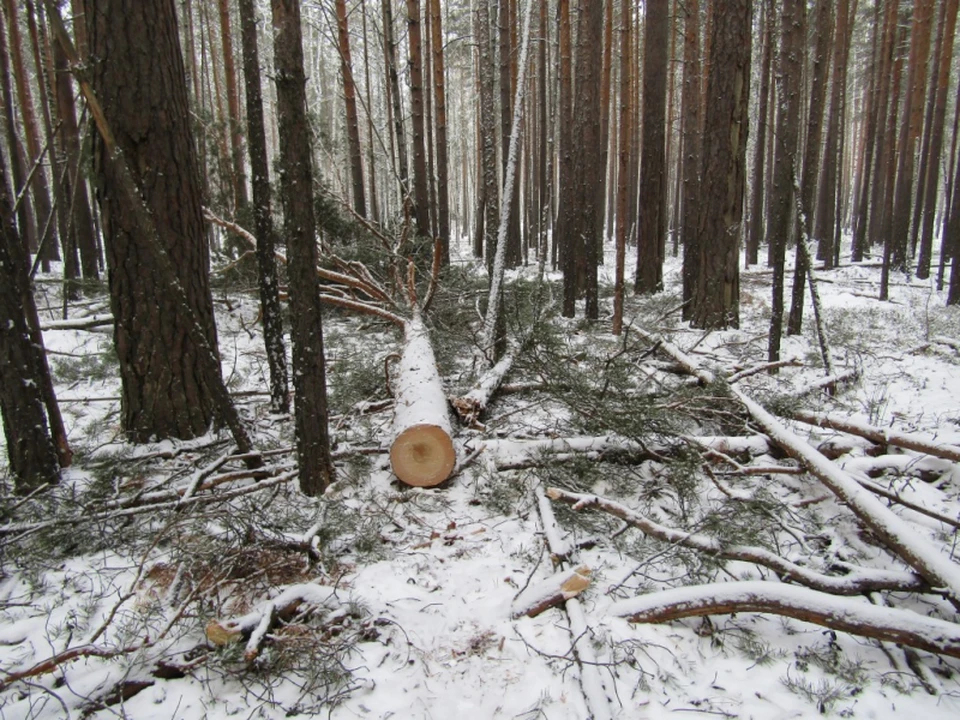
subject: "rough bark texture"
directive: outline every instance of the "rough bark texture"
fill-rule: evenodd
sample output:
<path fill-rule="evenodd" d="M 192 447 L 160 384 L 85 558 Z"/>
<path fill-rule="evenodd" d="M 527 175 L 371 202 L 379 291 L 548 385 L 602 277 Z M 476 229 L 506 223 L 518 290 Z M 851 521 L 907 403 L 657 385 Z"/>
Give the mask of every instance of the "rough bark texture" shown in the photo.
<path fill-rule="evenodd" d="M 640 221 L 637 239 L 638 255 L 634 288 L 637 293 L 653 293 L 663 289 L 663 270 L 666 214 L 666 180 L 665 151 L 667 56 L 669 3 L 665 0 L 653 0 L 646 3 L 646 20 L 643 69 L 643 100 L 642 121 L 643 131 L 640 185 Z"/>
<path fill-rule="evenodd" d="M 781 35 L 777 61 L 777 93 L 778 111 L 775 135 L 775 151 L 773 181 L 774 187 L 768 229 L 768 234 L 773 264 L 773 285 L 772 310 L 768 357 L 770 361 L 779 360 L 784 304 L 784 265 L 786 246 L 791 233 L 791 218 L 794 202 L 794 181 L 797 163 L 803 47 L 803 0 L 784 0 L 781 6 Z"/>
<path fill-rule="evenodd" d="M 333 479 L 334 473 L 330 450 L 319 279 L 316 272 L 318 257 L 313 199 L 313 179 L 311 161 L 310 132 L 306 114 L 306 78 L 304 73 L 300 7 L 299 0 L 272 0 L 277 97 L 278 126 L 280 145 L 280 179 L 284 216 L 284 231 L 287 247 L 293 350 L 293 371 L 295 394 L 295 414 L 300 490 L 309 497 L 321 494 Z"/>
<path fill-rule="evenodd" d="M 570 22 L 570 0 L 559 0 L 557 12 L 558 18 L 558 75 L 559 79 L 558 100 L 559 153 L 558 158 L 559 179 L 557 219 L 555 225 L 554 240 L 563 274 L 563 292 L 562 315 L 566 317 L 574 317 L 578 290 L 576 270 L 578 246 L 572 239 L 571 229 L 574 186 L 573 165 L 573 146 L 572 123 L 573 119 L 572 74 L 572 44 Z"/>
<path fill-rule="evenodd" d="M 253 0 L 239 0 L 239 5 L 246 103 L 247 130 L 252 178 L 253 218 L 257 241 L 256 248 L 259 293 L 263 325 L 263 333 L 269 368 L 271 402 L 275 411 L 286 413 L 289 409 L 287 368 L 275 251 L 277 241 L 271 212 L 271 192 L 265 133 L 256 25 Z"/>
<path fill-rule="evenodd" d="M 104 226 L 115 340 L 122 385 L 121 426 L 138 443 L 161 437 L 191 438 L 207 432 L 216 414 L 213 391 L 204 377 L 202 352 L 187 330 L 189 323 L 199 322 L 210 348 L 217 346 L 208 276 L 209 255 L 201 211 L 201 197 L 173 0 L 147 0 L 131 5 L 121 0 L 85 0 L 87 27 L 91 53 L 98 61 L 91 64 L 93 88 L 113 129 L 113 134 L 156 225 L 159 241 L 169 258 L 189 304 L 189 314 L 171 297 L 138 225 L 137 214 L 131 208 L 116 164 L 110 161 L 102 139 L 95 139 L 99 199 Z"/>
<path fill-rule="evenodd" d="M 602 180 L 605 168 L 598 150 L 600 142 L 600 90 L 602 66 L 603 24 L 603 3 L 595 2 L 584 5 L 579 29 L 576 59 L 576 82 L 577 102 L 573 125 L 573 137 L 577 139 L 573 151 L 573 179 L 575 191 L 569 240 L 577 246 L 577 275 L 584 278 L 585 304 L 585 316 L 589 319 L 598 319 L 598 283 L 597 272 L 598 244 L 597 231 L 604 207 L 603 184 Z"/>
<path fill-rule="evenodd" d="M 382 0 L 381 4 L 383 25 L 385 61 L 387 73 L 387 87 L 391 105 L 390 109 L 393 119 L 393 135 L 397 158 L 397 171 L 401 197 L 401 204 L 405 209 L 409 199 L 409 173 L 400 89 L 397 66 L 396 47 L 393 29 L 393 15 L 391 0 Z"/>
<path fill-rule="evenodd" d="M 631 119 L 632 115 L 630 86 L 632 82 L 632 25 L 630 0 L 622 0 L 621 8 L 620 47 L 620 71 L 618 119 L 619 135 L 617 167 L 616 230 L 616 247 L 614 301 L 612 331 L 613 335 L 620 335 L 622 331 L 625 284 L 625 255 L 627 228 L 626 224 L 629 182 L 628 181 L 629 140 L 632 130 Z"/>
<path fill-rule="evenodd" d="M 701 153 L 701 90 L 700 23 L 699 0 L 690 0 L 685 6 L 684 35 L 684 59 L 682 87 L 682 114 L 681 125 L 683 156 L 681 168 L 682 178 L 682 203 L 681 240 L 683 248 L 682 282 L 684 307 L 682 312 L 684 320 L 691 319 L 693 309 L 692 300 L 698 275 L 699 251 L 698 220 Z"/>
<path fill-rule="evenodd" d="M 43 398 L 38 354 L 27 323 L 24 296 L 29 293 L 26 254 L 13 220 L 13 204 L 9 195 L 5 161 L 0 154 L 0 274 L 4 279 L 0 284 L 0 407 L 10 469 L 14 478 L 14 488 L 17 493 L 25 494 L 46 483 L 56 483 L 59 479 L 59 469 L 56 451 L 49 432 Z"/>
<path fill-rule="evenodd" d="M 751 43 L 751 0 L 731 0 L 713 19 L 710 42 L 711 56 L 702 150 L 703 160 L 702 176 L 711 180 L 705 184 L 699 206 L 699 272 L 693 300 L 693 326 L 704 328 L 739 327 L 739 243 L 744 201 Z"/>

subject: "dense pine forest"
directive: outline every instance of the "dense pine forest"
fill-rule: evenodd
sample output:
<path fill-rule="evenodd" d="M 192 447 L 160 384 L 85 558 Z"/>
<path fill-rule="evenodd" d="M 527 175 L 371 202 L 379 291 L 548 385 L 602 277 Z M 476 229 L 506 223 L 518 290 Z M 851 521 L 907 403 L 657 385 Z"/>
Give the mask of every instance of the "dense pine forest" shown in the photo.
<path fill-rule="evenodd" d="M 958 0 L 0 0 L 0 718 L 526 718 L 743 718 L 960 716 L 960 72 L 955 46 Z"/>

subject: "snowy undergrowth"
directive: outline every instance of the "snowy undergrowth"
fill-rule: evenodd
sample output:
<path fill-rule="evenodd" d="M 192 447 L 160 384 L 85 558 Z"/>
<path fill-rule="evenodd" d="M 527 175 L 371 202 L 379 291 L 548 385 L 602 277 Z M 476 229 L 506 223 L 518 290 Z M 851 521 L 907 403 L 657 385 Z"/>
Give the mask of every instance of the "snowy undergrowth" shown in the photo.
<path fill-rule="evenodd" d="M 721 385 L 700 388 L 634 332 L 613 339 L 606 324 L 553 318 L 542 324 L 479 427 L 459 430 L 456 440 L 465 468 L 437 489 L 399 487 L 381 448 L 391 420 L 384 368 L 399 336 L 381 322 L 334 312 L 325 318 L 332 419 L 340 478 L 322 500 L 305 499 L 296 490 L 290 418 L 269 414 L 255 296 L 234 287 L 216 292 L 223 371 L 260 448 L 269 451 L 267 471 L 255 479 L 230 460 L 227 437 L 213 432 L 190 443 L 125 444 L 118 431 L 118 384 L 108 331 L 50 331 L 45 334 L 77 462 L 57 490 L 24 503 L 5 495 L 0 513 L 0 673 L 36 672 L 0 689 L 0 717 L 275 718 L 322 713 L 337 718 L 588 718 L 575 645 L 592 645 L 612 716 L 662 718 L 696 714 L 765 719 L 824 715 L 874 718 L 913 713 L 943 719 L 960 714 L 960 662 L 764 613 L 721 614 L 657 624 L 633 624 L 608 612 L 620 601 L 670 588 L 736 580 L 778 580 L 771 570 L 656 539 L 596 510 L 553 506 L 564 541 L 591 572 L 592 585 L 580 595 L 589 631 L 575 638 L 562 608 L 513 620 L 513 601 L 523 589 L 554 574 L 534 491 L 546 487 L 603 495 L 660 524 L 729 546 L 758 546 L 810 570 L 834 574 L 844 563 L 871 571 L 904 571 L 844 506 L 778 452 L 706 457 L 702 447 L 678 436 L 748 436 L 757 432 Z M 823 375 L 808 306 L 804 335 L 784 338 L 783 354 L 801 364 L 743 379 L 738 387 L 780 411 L 807 407 L 960 445 L 960 352 L 941 341 L 960 339 L 960 316 L 927 284 L 896 278 L 889 303 L 875 301 L 879 269 L 848 267 L 822 274 L 821 293 L 838 369 L 857 369 L 860 378 L 832 396 L 804 392 Z M 626 318 L 633 326 L 666 337 L 708 369 L 726 373 L 765 361 L 770 276 L 751 270 L 742 279 L 741 329 L 706 334 L 679 321 L 678 266 L 667 266 L 667 292 L 651 298 L 628 298 Z M 923 506 L 955 519 L 960 509 L 958 465 L 795 424 L 797 434 L 833 448 L 844 466 Z M 438 361 L 450 395 L 467 389 L 483 287 L 466 263 L 450 274 L 430 317 Z M 874 593 L 855 602 L 887 604 L 951 622 L 955 611 L 936 594 Z M 508 272 L 507 318 L 514 329 L 529 321 L 535 289 L 531 269 Z M 529 450 L 524 442 L 614 434 L 623 451 L 598 454 Z M 955 527 L 901 508 L 899 513 L 952 556 Z M 253 646 L 256 630 L 231 637 L 231 628 L 273 614 L 281 619 Z M 305 598 L 287 607 L 282 599 L 300 593 Z M 56 657 L 52 673 L 36 669 Z"/>

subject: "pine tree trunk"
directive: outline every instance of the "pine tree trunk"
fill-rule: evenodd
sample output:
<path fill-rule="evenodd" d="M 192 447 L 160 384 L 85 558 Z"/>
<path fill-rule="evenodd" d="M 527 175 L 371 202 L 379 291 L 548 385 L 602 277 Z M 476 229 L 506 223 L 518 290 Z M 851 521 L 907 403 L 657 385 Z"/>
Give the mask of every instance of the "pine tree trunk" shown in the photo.
<path fill-rule="evenodd" d="M 847 69 L 853 24 L 850 20 L 850 0 L 839 0 L 837 7 L 836 29 L 833 56 L 831 96 L 826 124 L 826 142 L 819 184 L 819 194 L 813 235 L 818 241 L 817 259 L 824 261 L 826 269 L 834 267 L 835 242 L 834 237 L 839 215 L 838 198 L 839 177 L 844 153 L 839 138 L 844 134 L 841 126 L 845 125 L 844 109 Z"/>
<path fill-rule="evenodd" d="M 228 0 L 218 0 L 218 6 L 223 54 L 224 72 L 228 110 L 228 130 L 230 139 L 232 180 L 234 208 L 236 213 L 241 213 L 248 203 L 243 156 L 242 121 L 239 104 L 239 89 L 235 66 Z"/>
<path fill-rule="evenodd" d="M 429 204 L 426 159 L 426 147 L 424 109 L 424 95 L 420 4 L 419 0 L 406 0 L 409 50 L 409 66 L 413 160 L 414 192 L 414 214 L 418 234 L 423 237 L 430 237 Z"/>
<path fill-rule="evenodd" d="M 258 272 L 258 284 L 263 326 L 263 336 L 270 376 L 270 389 L 271 405 L 275 412 L 287 413 L 289 408 L 287 368 L 275 251 L 277 240 L 272 217 L 271 191 L 263 111 L 262 93 L 254 0 L 239 0 L 239 13 L 241 30 L 242 66 L 245 88 L 248 144 L 251 168 L 254 228 L 257 240 L 256 252 Z"/>
<path fill-rule="evenodd" d="M 49 272 L 49 261 L 59 259 L 56 228 L 52 215 L 52 203 L 45 170 L 42 163 L 40 137 L 35 114 L 33 100 L 24 64 L 22 42 L 18 21 L 18 9 L 16 0 L 4 0 L 9 46 L 9 55 L 26 144 L 27 159 L 31 166 L 35 163 L 41 163 L 32 176 L 31 186 L 36 212 L 36 221 L 39 247 L 30 250 L 40 252 L 44 262 L 44 271 Z"/>
<path fill-rule="evenodd" d="M 358 115 L 349 37 L 346 0 L 335 0 L 337 22 L 339 54 L 344 94 L 348 147 L 354 211 L 362 218 L 366 218 L 366 205 Z"/>
<path fill-rule="evenodd" d="M 747 267 L 758 263 L 759 248 L 763 232 L 763 212 L 765 179 L 764 174 L 764 165 L 767 131 L 767 119 L 772 78 L 770 73 L 773 55 L 772 30 L 774 23 L 772 4 L 767 0 L 760 0 L 761 8 L 760 22 L 762 29 L 762 57 L 759 74 L 759 94 L 757 107 L 756 136 L 753 163 L 749 222 L 746 236 L 745 249 Z"/>
<path fill-rule="evenodd" d="M 634 288 L 637 293 L 654 293 L 663 290 L 663 273 L 666 209 L 666 181 L 665 150 L 667 57 L 664 51 L 668 44 L 668 20 L 669 6 L 667 0 L 650 0 L 646 5 L 645 38 L 643 69 L 643 131 L 640 185 L 640 201 L 641 211 L 638 237 L 638 253 Z"/>
<path fill-rule="evenodd" d="M 490 26 L 490 0 L 479 0 L 477 5 L 476 24 L 476 35 L 479 49 L 480 121 L 481 166 L 483 195 L 483 240 L 482 245 L 488 273 L 492 278 L 497 232 L 500 200 L 496 158 L 496 129 L 494 91 L 494 67 L 491 49 Z"/>
<path fill-rule="evenodd" d="M 397 65 L 396 44 L 394 38 L 392 0 L 382 0 L 381 4 L 384 39 L 384 48 L 387 73 L 387 92 L 389 99 L 393 122 L 395 148 L 397 159 L 397 170 L 401 201 L 404 217 L 407 213 L 408 202 L 411 202 L 409 182 L 409 169 L 401 103 L 401 97 Z"/>
<path fill-rule="evenodd" d="M 24 298 L 30 293 L 26 253 L 14 223 L 12 201 L 9 195 L 5 161 L 0 153 L 0 272 L 5 280 L 0 283 L 0 408 L 10 469 L 16 494 L 27 494 L 45 484 L 59 482 L 59 469 L 57 455 L 49 431 L 41 388 L 43 384 L 38 363 L 38 349 L 34 344 L 27 322 Z"/>
<path fill-rule="evenodd" d="M 559 0 L 558 6 L 559 68 L 558 72 L 559 78 L 559 155 L 558 159 L 559 169 L 558 207 L 554 233 L 560 264 L 563 270 L 563 293 L 562 316 L 574 318 L 578 288 L 577 279 L 578 245 L 574 240 L 572 215 L 574 188 L 573 160 L 574 148 L 572 125 L 573 120 L 572 47 L 572 37 L 570 25 L 570 0 Z"/>
<path fill-rule="evenodd" d="M 370 72 L 369 45 L 367 26 L 366 0 L 361 0 L 361 12 L 363 43 L 364 73 L 368 142 L 367 173 L 369 180 L 370 217 L 374 222 L 379 224 L 382 220 L 380 211 L 376 179 L 377 175 L 376 170 L 373 139 L 375 136 L 373 116 L 372 90 Z"/>
<path fill-rule="evenodd" d="M 18 134 L 14 112 L 14 106 L 8 48 L 6 42 L 3 14 L 0 12 L 0 83 L 2 92 L 4 132 L 11 157 L 12 191 L 19 194 L 24 186 L 27 171 L 24 150 Z M 29 193 L 24 193 L 16 213 L 20 237 L 27 251 L 35 253 L 39 246 L 38 232 L 32 198 L 31 200 Z"/>
<path fill-rule="evenodd" d="M 715 14 L 710 37 L 711 55 L 702 150 L 703 162 L 703 177 L 712 179 L 701 198 L 698 225 L 700 259 L 698 278 L 693 299 L 692 326 L 701 328 L 720 329 L 739 326 L 739 245 L 744 199 L 750 77 L 751 27 L 752 19 L 751 0 L 731 0 L 725 3 L 723 12 Z"/>
<path fill-rule="evenodd" d="M 146 442 L 158 437 L 192 438 L 207 432 L 217 415 L 214 391 L 204 373 L 205 349 L 196 345 L 187 327 L 198 321 L 210 349 L 218 347 L 208 276 L 209 258 L 201 211 L 200 187 L 190 129 L 185 85 L 173 3 L 168 0 L 143 0 L 133 10 L 121 0 L 87 0 L 85 5 L 90 51 L 101 60 L 92 66 L 92 85 L 111 124 L 116 142 L 155 221 L 160 240 L 187 295 L 188 313 L 170 296 L 164 276 L 153 271 L 152 249 L 147 248 L 120 174 L 101 138 L 94 143 L 110 280 L 111 304 L 115 321 L 115 340 L 122 386 L 121 426 L 135 442 Z M 148 44 L 155 49 L 150 54 L 137 51 Z M 154 113 L 142 113 L 144 107 L 156 108 Z"/>
<path fill-rule="evenodd" d="M 701 105 L 700 80 L 701 61 L 700 54 L 700 11 L 699 0 L 689 0 L 685 4 L 684 37 L 684 55 L 682 99 L 682 119 L 681 124 L 683 155 L 681 172 L 683 176 L 682 201 L 681 241 L 683 246 L 682 282 L 684 303 L 682 314 L 683 320 L 690 320 L 693 313 L 692 301 L 699 271 L 700 253 L 699 247 L 698 220 L 701 148 L 700 109 Z"/>
<path fill-rule="evenodd" d="M 798 146 L 804 34 L 803 21 L 805 0 L 783 0 L 780 21 L 781 35 L 776 67 L 778 112 L 775 133 L 775 150 L 773 180 L 773 197 L 768 225 L 768 235 L 773 263 L 773 289 L 768 357 L 769 362 L 779 361 L 784 307 L 784 266 L 786 246 L 791 235 L 791 220 L 795 197 L 794 184 L 798 163 Z"/>
<path fill-rule="evenodd" d="M 883 174 L 877 188 L 880 190 L 876 216 L 872 219 L 872 226 L 877 242 L 883 245 L 883 256 L 879 299 L 884 300 L 888 299 L 890 270 L 895 256 L 895 240 L 893 236 L 893 218 L 895 207 L 896 175 L 899 166 L 896 148 L 883 147 L 881 170 Z M 899 51 L 893 64 L 892 83 L 889 106 L 886 122 L 886 137 L 891 138 L 895 136 L 898 122 L 904 59 Z M 896 42 L 896 47 L 902 47 L 905 36 L 905 30 L 900 28 L 901 42 Z M 905 93 L 909 99 L 911 93 Z M 905 122 L 909 115 L 905 115 Z"/>
<path fill-rule="evenodd" d="M 933 231 L 940 176 L 940 162 L 943 146 L 943 134 L 945 122 L 947 93 L 949 84 L 950 68 L 953 57 L 954 36 L 957 22 L 958 0 L 946 0 L 942 6 L 935 55 L 938 65 L 938 69 L 935 82 L 931 84 L 935 89 L 935 94 L 929 133 L 929 146 L 922 156 L 921 173 L 924 177 L 922 202 L 919 213 L 922 215 L 917 268 L 917 278 L 925 279 L 929 277 L 933 240 Z"/>
<path fill-rule="evenodd" d="M 441 241 L 442 261 L 445 265 L 450 263 L 450 226 L 448 156 L 446 93 L 443 35 L 442 30 L 440 0 L 428 0 L 431 17 L 432 46 L 433 54 L 433 84 L 435 99 L 435 119 L 437 178 L 437 212 L 439 237 Z"/>
<path fill-rule="evenodd" d="M 613 319 L 612 332 L 616 336 L 622 334 L 624 296 L 625 288 L 625 256 L 627 229 L 626 225 L 628 192 L 629 139 L 632 133 L 632 113 L 630 88 L 632 83 L 632 3 L 628 0 L 622 0 L 621 9 L 620 46 L 619 118 L 618 116 L 619 134 L 617 165 L 617 195 L 615 216 L 616 220 L 616 252 Z"/>
<path fill-rule="evenodd" d="M 922 124 L 923 102 L 934 4 L 932 0 L 915 0 L 908 67 L 907 90 L 904 101 L 903 118 L 897 153 L 897 167 L 890 241 L 892 245 L 891 269 L 907 271 L 908 242 L 913 204 L 916 146 Z"/>
<path fill-rule="evenodd" d="M 300 6 L 299 0 L 271 0 L 274 35 L 274 53 L 276 72 L 278 125 L 280 144 L 280 183 L 283 202 L 284 230 L 287 248 L 293 354 L 293 380 L 295 392 L 295 419 L 300 489 L 307 496 L 319 496 L 334 479 L 334 469 L 330 452 L 322 320 L 319 293 L 317 236 L 313 204 L 313 179 L 310 131 L 306 111 L 306 78 L 304 73 Z"/>
<path fill-rule="evenodd" d="M 808 108 L 806 142 L 800 181 L 799 228 L 798 244 L 795 260 L 791 307 L 789 313 L 787 331 L 789 335 L 800 334 L 802 326 L 806 276 L 809 271 L 809 255 L 806 244 L 810 242 L 815 210 L 814 204 L 816 185 L 821 154 L 821 145 L 827 77 L 832 36 L 831 0 L 817 0 L 814 10 L 815 40 L 810 100 Z"/>
<path fill-rule="evenodd" d="M 61 145 L 66 155 L 65 194 L 62 201 L 69 203 L 71 210 L 71 223 L 80 257 L 80 263 L 83 277 L 88 280 L 99 280 L 100 261 L 92 215 L 85 184 L 85 175 L 80 172 L 80 138 L 74 98 L 74 90 L 66 56 L 59 43 L 52 42 L 52 51 L 56 75 L 55 90 L 60 126 Z"/>

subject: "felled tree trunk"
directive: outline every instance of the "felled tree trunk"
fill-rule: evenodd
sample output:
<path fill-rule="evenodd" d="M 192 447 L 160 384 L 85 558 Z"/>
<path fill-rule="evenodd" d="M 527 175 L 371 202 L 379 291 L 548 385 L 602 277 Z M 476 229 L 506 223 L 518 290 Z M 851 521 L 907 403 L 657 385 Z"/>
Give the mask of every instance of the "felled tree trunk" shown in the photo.
<path fill-rule="evenodd" d="M 403 351 L 392 381 L 395 398 L 394 435 L 390 451 L 391 468 L 400 480 L 412 486 L 431 487 L 440 484 L 449 477 L 455 465 L 456 455 L 451 436 L 451 427 L 447 403 L 428 332 L 422 321 L 419 310 L 415 309 L 413 316 L 406 324 Z"/>

